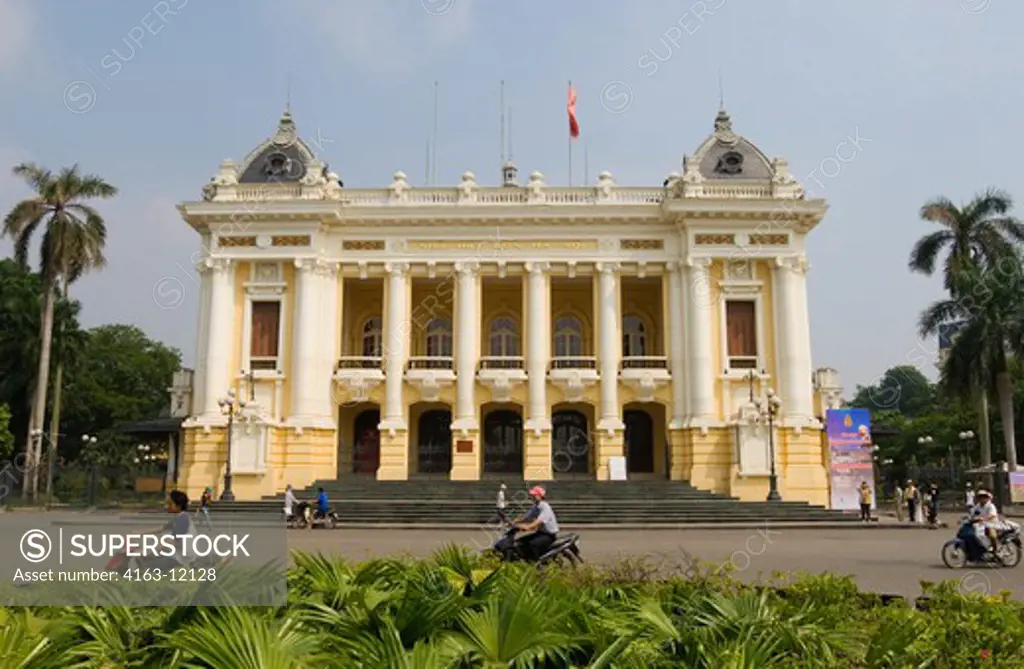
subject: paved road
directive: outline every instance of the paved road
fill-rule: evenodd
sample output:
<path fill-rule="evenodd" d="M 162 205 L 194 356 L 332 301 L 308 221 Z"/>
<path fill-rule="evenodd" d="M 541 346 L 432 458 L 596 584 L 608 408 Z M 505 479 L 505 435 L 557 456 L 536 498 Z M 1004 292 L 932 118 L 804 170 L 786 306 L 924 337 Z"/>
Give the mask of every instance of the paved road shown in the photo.
<path fill-rule="evenodd" d="M 587 562 L 609 563 L 628 556 L 649 558 L 669 569 L 685 568 L 688 555 L 712 565 L 733 563 L 735 576 L 753 582 L 770 579 L 774 571 L 835 572 L 854 576 L 862 589 L 907 597 L 920 595 L 920 582 L 958 579 L 963 592 L 1011 590 L 1016 598 L 1024 599 L 1024 565 L 1014 569 L 973 568 L 957 572 L 947 569 L 941 562 L 940 547 L 952 534 L 953 530 L 893 529 L 790 529 L 766 527 L 759 529 L 735 530 L 581 530 L 582 553 Z M 493 535 L 483 528 L 474 530 L 294 530 L 289 533 L 289 548 L 361 559 L 402 554 L 425 557 L 448 542 L 477 548 L 486 546 Z"/>

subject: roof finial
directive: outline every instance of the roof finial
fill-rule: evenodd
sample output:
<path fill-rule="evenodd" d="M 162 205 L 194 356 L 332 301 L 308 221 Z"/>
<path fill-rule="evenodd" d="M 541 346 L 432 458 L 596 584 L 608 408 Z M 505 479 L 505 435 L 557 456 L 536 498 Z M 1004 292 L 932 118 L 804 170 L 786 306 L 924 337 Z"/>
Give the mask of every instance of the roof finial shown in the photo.
<path fill-rule="evenodd" d="M 723 81 L 722 76 L 721 69 L 719 66 L 718 73 L 719 102 L 719 109 L 724 111 L 724 92 Z"/>
<path fill-rule="evenodd" d="M 292 75 L 290 71 L 287 76 L 286 93 L 286 98 L 285 113 L 290 115 L 291 88 L 292 80 Z"/>

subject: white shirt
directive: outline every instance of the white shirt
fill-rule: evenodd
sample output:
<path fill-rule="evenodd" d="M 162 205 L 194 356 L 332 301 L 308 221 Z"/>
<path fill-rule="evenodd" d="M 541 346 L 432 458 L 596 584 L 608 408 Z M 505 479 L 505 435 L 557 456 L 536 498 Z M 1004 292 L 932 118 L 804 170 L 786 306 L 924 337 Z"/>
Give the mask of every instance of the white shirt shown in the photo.
<path fill-rule="evenodd" d="M 999 517 L 998 511 L 994 503 L 991 501 L 985 504 L 976 506 L 975 509 L 979 514 L 982 521 L 978 526 L 996 529 L 1001 529 L 1003 525 Z"/>
<path fill-rule="evenodd" d="M 289 516 L 292 515 L 293 507 L 297 501 L 295 496 L 292 490 L 288 490 L 285 492 L 284 505 L 284 510 L 285 514 Z"/>
<path fill-rule="evenodd" d="M 968 490 L 966 493 L 966 502 L 967 506 L 972 507 L 975 505 L 975 492 L 972 490 Z"/>
<path fill-rule="evenodd" d="M 505 495 L 504 490 L 499 490 L 497 497 L 497 508 L 500 510 L 504 510 L 506 507 Z"/>

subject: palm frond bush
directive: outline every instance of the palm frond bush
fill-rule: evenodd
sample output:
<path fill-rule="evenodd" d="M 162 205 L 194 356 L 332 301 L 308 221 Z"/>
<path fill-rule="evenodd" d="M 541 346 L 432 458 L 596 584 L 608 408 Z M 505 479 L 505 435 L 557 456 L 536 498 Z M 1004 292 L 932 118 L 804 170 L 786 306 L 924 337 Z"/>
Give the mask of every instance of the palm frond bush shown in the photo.
<path fill-rule="evenodd" d="M 37 607 L 0 609 L 0 668 L 175 667 L 234 669 L 325 667 L 380 669 L 467 669 L 472 667 L 557 669 L 724 668 L 798 667 L 835 669 L 909 667 L 949 668 L 969 666 L 1024 667 L 1024 605 L 1004 595 L 964 596 L 953 582 L 924 585 L 930 606 L 915 608 L 906 603 L 884 604 L 880 597 L 859 592 L 851 577 L 788 574 L 767 585 L 747 585 L 724 573 L 690 568 L 684 577 L 669 566 L 631 559 L 608 568 L 538 569 L 524 565 L 499 565 L 455 547 L 445 547 L 428 560 L 380 559 L 357 564 L 318 555 L 294 553 L 286 607 Z"/>

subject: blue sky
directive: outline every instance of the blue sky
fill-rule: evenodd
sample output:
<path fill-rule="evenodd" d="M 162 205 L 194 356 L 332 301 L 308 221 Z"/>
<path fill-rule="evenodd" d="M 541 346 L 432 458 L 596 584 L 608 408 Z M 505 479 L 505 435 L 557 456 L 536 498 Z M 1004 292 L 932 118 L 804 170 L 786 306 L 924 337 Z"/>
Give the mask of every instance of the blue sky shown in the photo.
<path fill-rule="evenodd" d="M 894 364 L 916 364 L 932 376 L 935 342 L 917 340 L 914 323 L 923 305 L 941 294 L 939 280 L 909 275 L 905 265 L 911 244 L 930 228 L 916 217 L 921 203 L 940 193 L 960 202 L 991 184 L 1024 199 L 1021 125 L 1023 49 L 1016 34 L 1024 20 L 1024 4 L 1000 0 L 925 0 L 838 2 L 799 0 L 646 0 L 640 3 L 540 2 L 501 3 L 478 0 L 219 1 L 59 2 L 55 0 L 0 0 L 0 205 L 5 211 L 26 191 L 10 177 L 8 167 L 27 159 L 55 168 L 77 161 L 121 188 L 119 199 L 102 205 L 110 230 L 109 267 L 74 286 L 88 325 L 129 321 L 193 357 L 198 291 L 188 264 L 199 243 L 172 205 L 195 198 L 224 157 L 239 160 L 272 131 L 284 105 L 290 73 L 292 109 L 302 135 L 322 138 L 323 154 L 349 187 L 383 187 L 399 168 L 422 183 L 434 79 L 441 82 L 438 184 L 454 184 L 467 168 L 483 183 L 498 180 L 498 82 L 505 78 L 507 103 L 513 108 L 515 159 L 524 173 L 539 169 L 559 185 L 567 181 L 565 87 L 571 78 L 579 90 L 578 112 L 589 152 L 591 177 L 608 168 L 622 185 L 658 185 L 709 133 L 718 102 L 718 70 L 735 128 L 772 156 L 786 156 L 795 175 L 832 209 L 810 239 L 810 301 L 815 365 L 839 368 L 849 393 Z M 182 304 L 170 310 L 154 304 L 154 286 L 169 278 L 182 287 Z M 836 170 L 837 145 L 859 134 L 861 147 Z"/>

